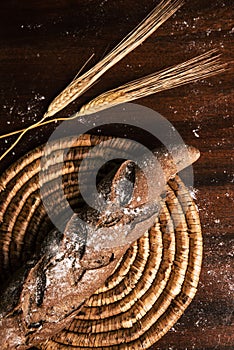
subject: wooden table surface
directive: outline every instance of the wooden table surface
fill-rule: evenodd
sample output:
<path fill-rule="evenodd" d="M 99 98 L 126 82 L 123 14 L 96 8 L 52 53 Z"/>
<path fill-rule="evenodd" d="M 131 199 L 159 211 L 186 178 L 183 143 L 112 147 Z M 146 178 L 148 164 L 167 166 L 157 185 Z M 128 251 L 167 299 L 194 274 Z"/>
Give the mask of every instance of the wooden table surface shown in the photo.
<path fill-rule="evenodd" d="M 182 8 L 142 45 L 104 75 L 98 83 L 78 101 L 73 104 L 59 115 L 74 113 L 82 103 L 104 91 L 136 78 L 183 61 L 213 48 L 218 48 L 222 54 L 222 60 L 230 63 L 230 70 L 221 75 L 145 98 L 136 102 L 158 112 L 170 121 L 179 132 L 186 143 L 197 147 L 201 152 L 201 157 L 194 167 L 197 204 L 199 208 L 204 238 L 204 259 L 198 293 L 182 318 L 152 349 L 156 350 L 169 349 L 218 349 L 234 349 L 234 276 L 233 193 L 234 171 L 233 167 L 234 147 L 233 128 L 233 69 L 231 65 L 233 48 L 234 16 L 233 0 L 188 0 Z M 25 127 L 40 119 L 51 101 L 76 74 L 86 60 L 95 52 L 94 58 L 88 63 L 87 68 L 91 66 L 101 58 L 131 30 L 159 2 L 151 0 L 136 1 L 80 0 L 27 0 L 21 1 L 10 0 L 1 2 L 0 19 L 0 118 L 1 134 Z M 55 128 L 57 124 L 32 131 L 0 164 L 1 171 L 35 146 L 44 143 Z M 0 141 L 1 154 L 14 140 L 14 136 Z"/>

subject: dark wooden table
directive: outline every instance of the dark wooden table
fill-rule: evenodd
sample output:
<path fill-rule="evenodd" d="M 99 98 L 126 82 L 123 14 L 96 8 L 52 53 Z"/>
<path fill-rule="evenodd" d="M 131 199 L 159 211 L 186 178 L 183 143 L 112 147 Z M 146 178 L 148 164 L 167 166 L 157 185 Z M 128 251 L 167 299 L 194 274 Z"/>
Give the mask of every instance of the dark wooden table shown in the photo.
<path fill-rule="evenodd" d="M 179 132 L 186 143 L 196 146 L 201 152 L 201 159 L 194 165 L 196 194 L 204 235 L 204 260 L 198 294 L 179 322 L 153 347 L 154 350 L 171 349 L 216 349 L 225 350 L 234 348 L 234 283 L 233 276 L 234 272 L 233 259 L 234 253 L 233 218 L 233 160 L 234 154 L 233 121 L 233 68 L 224 74 L 172 90 L 148 97 L 136 102 L 159 112 L 171 122 Z M 134 27 L 154 6 L 159 1 L 125 1 L 91 0 L 87 1 L 73 0 L 21 1 L 9 0 L 1 2 L 0 19 L 0 118 L 1 134 L 25 127 L 40 119 L 50 102 L 76 74 L 85 61 L 95 52 L 94 57 L 87 68 L 94 64 Z M 82 103 L 104 91 L 136 78 L 183 61 L 212 48 L 218 48 L 222 54 L 222 61 L 232 63 L 234 24 L 233 0 L 188 0 L 183 7 L 140 47 L 107 73 L 97 84 L 78 101 L 65 110 L 67 115 L 77 110 Z M 57 125 L 51 125 L 29 133 L 22 141 L 0 164 L 1 171 L 29 150 L 46 141 Z M 0 141 L 1 154 L 14 140 L 14 136 Z"/>

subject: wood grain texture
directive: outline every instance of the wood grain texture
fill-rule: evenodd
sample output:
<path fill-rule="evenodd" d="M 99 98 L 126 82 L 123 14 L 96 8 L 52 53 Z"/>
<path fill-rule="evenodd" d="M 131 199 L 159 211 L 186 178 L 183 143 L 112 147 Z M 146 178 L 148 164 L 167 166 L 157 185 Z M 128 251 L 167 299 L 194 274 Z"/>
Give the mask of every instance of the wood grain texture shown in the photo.
<path fill-rule="evenodd" d="M 137 102 L 159 112 L 170 121 L 181 134 L 185 142 L 198 148 L 201 152 L 201 158 L 194 167 L 197 202 L 200 212 L 204 238 L 204 260 L 199 290 L 194 300 L 184 315 L 172 330 L 163 337 L 152 349 L 157 350 L 171 349 L 176 350 L 188 349 L 205 350 L 218 349 L 222 350 L 232 349 L 234 345 L 233 294 L 234 283 L 233 274 L 233 156 L 233 68 L 222 75 L 152 96 Z M 159 1 L 102 1 L 54 0 L 43 2 L 26 0 L 22 2 L 10 0 L 1 3 L 0 22 L 1 31 L 0 42 L 0 119 L 1 133 L 9 132 L 40 119 L 49 103 L 73 78 L 79 69 L 94 51 L 95 56 L 87 68 L 96 62 L 132 29 Z M 136 78 L 181 62 L 212 48 L 219 48 L 222 53 L 224 61 L 233 61 L 233 2 L 228 0 L 187 0 L 183 8 L 139 48 L 110 70 L 92 89 L 60 115 L 67 115 L 75 111 L 85 102 L 102 92 Z M 56 125 L 51 125 L 30 133 L 14 151 L 0 165 L 1 171 L 28 151 L 45 142 Z M 1 154 L 15 138 L 0 140 Z M 108 128 L 104 133 L 117 134 L 121 130 Z M 144 135 L 136 135 L 143 142 Z M 131 134 L 131 130 L 126 129 L 126 133 Z"/>

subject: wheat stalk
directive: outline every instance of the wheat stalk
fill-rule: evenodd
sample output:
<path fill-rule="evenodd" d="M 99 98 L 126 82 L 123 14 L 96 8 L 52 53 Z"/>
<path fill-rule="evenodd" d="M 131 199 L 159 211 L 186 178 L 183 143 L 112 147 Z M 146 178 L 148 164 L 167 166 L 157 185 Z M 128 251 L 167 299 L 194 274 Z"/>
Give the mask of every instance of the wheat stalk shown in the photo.
<path fill-rule="evenodd" d="M 201 78 L 206 78 L 215 75 L 224 71 L 227 69 L 227 64 L 220 62 L 220 55 L 213 55 L 218 51 L 214 49 L 195 57 L 187 61 L 169 68 L 130 82 L 115 89 L 110 90 L 100 95 L 88 103 L 82 106 L 80 110 L 71 117 L 63 117 L 46 120 L 35 124 L 26 129 L 23 129 L 9 133 L 10 134 L 1 135 L 0 138 L 11 136 L 15 134 L 22 133 L 20 139 L 25 131 L 57 121 L 72 120 L 78 117 L 98 112 L 105 109 L 110 108 L 119 104 L 132 101 L 136 99 L 143 98 L 149 95 L 165 90 L 171 89 L 197 80 Z"/>
<path fill-rule="evenodd" d="M 131 32 L 107 55 L 92 68 L 81 76 L 76 78 L 52 101 L 43 117 L 36 124 L 32 125 L 27 128 L 20 131 L 21 133 L 14 143 L 0 156 L 0 161 L 15 147 L 26 132 L 36 127 L 44 124 L 44 122 L 47 118 L 52 116 L 64 108 L 92 86 L 104 73 L 138 46 L 158 28 L 183 5 L 184 0 L 162 0 L 142 22 Z M 19 133 L 18 132 L 14 132 L 4 135 L 2 135 L 1 138 Z"/>
<path fill-rule="evenodd" d="M 23 130 L 20 135 L 12 145 L 4 152 L 0 158 L 0 161 L 16 146 L 25 133 L 33 128 L 43 124 L 46 119 L 52 116 L 61 110 L 73 101 L 94 84 L 94 82 L 110 68 L 138 46 L 160 26 L 183 5 L 184 0 L 167 0 L 159 3 L 147 17 L 131 32 L 106 56 L 87 72 L 81 76 L 74 79 L 50 104 L 47 111 L 39 122 Z M 8 136 L 18 133 L 14 132 L 7 135 L 2 135 L 2 137 Z"/>
<path fill-rule="evenodd" d="M 80 111 L 75 114 L 71 117 L 48 119 L 63 108 L 70 103 L 90 87 L 101 75 L 144 41 L 150 35 L 183 4 L 183 0 L 172 1 L 168 0 L 160 3 L 144 20 L 103 59 L 87 72 L 80 77 L 74 79 L 64 91 L 57 96 L 49 106 L 47 111 L 41 120 L 25 129 L 23 129 L 0 136 L 1 138 L 21 133 L 16 140 L 0 157 L 0 161 L 14 148 L 26 132 L 37 127 L 57 121 L 67 120 L 71 120 L 81 116 L 94 113 L 114 106 L 123 103 L 131 101 L 168 89 L 174 88 L 194 81 L 203 78 L 209 77 L 222 72 L 226 69 L 226 64 L 221 63 L 218 55 L 213 56 L 218 50 L 213 50 L 170 68 L 161 71 L 133 81 L 119 87 L 106 92 L 100 95 L 88 103 L 81 107 Z"/>
<path fill-rule="evenodd" d="M 131 32 L 108 54 L 92 68 L 81 76 L 74 79 L 50 104 L 46 113 L 46 117 L 50 117 L 61 110 L 73 101 L 83 93 L 91 86 L 109 69 L 137 47 L 146 39 L 158 28 L 183 5 L 184 0 L 167 0 L 159 3 L 147 17 Z"/>

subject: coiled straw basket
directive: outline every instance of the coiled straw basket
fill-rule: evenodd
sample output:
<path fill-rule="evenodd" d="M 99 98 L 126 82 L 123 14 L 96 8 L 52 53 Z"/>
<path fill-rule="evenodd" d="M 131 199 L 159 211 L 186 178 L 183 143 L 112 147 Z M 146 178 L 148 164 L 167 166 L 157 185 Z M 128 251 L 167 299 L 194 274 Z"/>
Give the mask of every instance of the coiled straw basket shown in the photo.
<path fill-rule="evenodd" d="M 188 306 L 196 293 L 202 261 L 202 237 L 198 211 L 188 190 L 178 176 L 168 182 L 166 197 L 162 199 L 162 208 L 160 214 L 153 227 L 128 249 L 112 275 L 107 279 L 105 285 L 100 288 L 86 301 L 81 310 L 69 327 L 65 329 L 50 340 L 46 339 L 39 349 L 94 349 L 98 350 L 133 349 L 147 349 L 158 340 L 172 327 Z M 52 226 L 43 206 L 40 196 L 38 181 L 42 151 L 41 147 L 33 151 L 9 168 L 1 178 L 1 202 L 0 211 L 1 215 L 0 248 L 0 268 L 2 280 L 29 259 L 33 252 L 38 250 L 45 236 L 51 230 Z M 72 167 L 70 161 L 65 165 L 63 178 L 66 196 L 72 206 L 76 207 L 79 203 L 78 196 L 79 190 L 76 173 L 79 164 L 87 150 L 99 142 L 97 137 L 90 137 L 82 140 L 78 139 L 77 143 L 73 145 L 73 152 Z M 65 146 L 61 142 L 59 148 Z"/>

